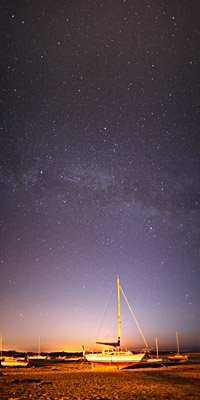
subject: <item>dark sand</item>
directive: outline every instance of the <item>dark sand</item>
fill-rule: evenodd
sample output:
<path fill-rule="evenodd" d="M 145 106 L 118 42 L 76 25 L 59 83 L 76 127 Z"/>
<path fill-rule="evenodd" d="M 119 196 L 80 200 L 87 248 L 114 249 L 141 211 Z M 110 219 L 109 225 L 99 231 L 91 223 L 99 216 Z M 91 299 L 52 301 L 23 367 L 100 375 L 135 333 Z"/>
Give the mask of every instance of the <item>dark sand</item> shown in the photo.
<path fill-rule="evenodd" d="M 23 399 L 50 399 L 54 400 L 75 399 L 110 399 L 146 399 L 182 399 L 200 399 L 200 364 L 189 364 L 159 368 L 155 368 L 115 371 L 93 372 L 88 364 L 84 363 L 75 363 L 71 364 L 63 364 L 52 366 L 33 368 L 0 368 L 0 400 Z"/>

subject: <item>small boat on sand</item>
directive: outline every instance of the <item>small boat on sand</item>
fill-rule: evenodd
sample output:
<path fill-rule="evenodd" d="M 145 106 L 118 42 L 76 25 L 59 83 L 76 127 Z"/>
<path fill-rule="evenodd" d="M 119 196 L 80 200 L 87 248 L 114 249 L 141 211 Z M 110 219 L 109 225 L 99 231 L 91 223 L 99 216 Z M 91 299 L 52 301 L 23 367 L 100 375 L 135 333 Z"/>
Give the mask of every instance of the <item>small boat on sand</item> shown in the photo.
<path fill-rule="evenodd" d="M 156 358 L 154 357 L 152 357 L 146 360 L 146 361 L 150 363 L 161 362 L 162 360 L 162 358 L 159 358 L 158 355 L 158 338 L 156 338 L 156 354 L 157 354 Z"/>
<path fill-rule="evenodd" d="M 1 359 L 1 366 L 6 367 L 26 367 L 28 365 L 28 361 L 24 358 L 5 357 L 4 357 L 2 361 Z"/>
<path fill-rule="evenodd" d="M 37 355 L 32 355 L 34 356 L 29 356 L 29 359 L 32 360 L 40 360 L 47 359 L 47 356 Z"/>
<path fill-rule="evenodd" d="M 40 355 L 40 335 L 38 335 L 38 354 L 36 355 L 29 356 L 29 360 L 45 360 L 49 357 Z"/>
<path fill-rule="evenodd" d="M 170 361 L 187 361 L 189 356 L 188 355 L 184 355 L 176 354 L 173 356 L 169 356 L 168 359 Z"/>
<path fill-rule="evenodd" d="M 117 283 L 118 305 L 118 341 L 113 343 L 95 342 L 98 344 L 103 344 L 111 347 L 103 350 L 101 353 L 86 354 L 85 356 L 86 360 L 90 362 L 93 370 L 117 369 L 119 370 L 136 364 L 140 362 L 146 353 L 146 351 L 137 353 L 135 354 L 130 351 L 122 351 L 120 348 L 120 289 L 130 309 L 129 304 L 119 283 L 119 279 L 117 275 Z M 142 333 L 143 341 L 144 339 L 146 347 L 148 347 L 143 335 Z M 135 320 L 135 316 L 132 314 Z M 139 328 L 137 321 L 136 322 L 136 323 Z M 140 333 L 141 331 L 139 327 Z"/>
<path fill-rule="evenodd" d="M 180 354 L 179 345 L 178 337 L 178 333 L 176 331 L 177 350 L 177 353 L 173 355 L 169 356 L 168 355 L 168 360 L 171 361 L 187 361 L 189 356 L 188 355 L 184 355 Z"/>

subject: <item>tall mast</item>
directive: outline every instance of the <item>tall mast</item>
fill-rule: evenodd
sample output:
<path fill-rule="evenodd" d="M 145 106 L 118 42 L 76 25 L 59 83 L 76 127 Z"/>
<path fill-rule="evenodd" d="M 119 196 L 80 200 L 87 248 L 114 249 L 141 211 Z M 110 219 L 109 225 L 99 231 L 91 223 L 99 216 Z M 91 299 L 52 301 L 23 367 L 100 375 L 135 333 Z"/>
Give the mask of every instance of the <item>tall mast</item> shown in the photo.
<path fill-rule="evenodd" d="M 178 356 L 180 354 L 179 347 L 178 334 L 176 331 L 176 336 L 177 346 Z"/>
<path fill-rule="evenodd" d="M 0 343 L 1 351 L 1 359 L 2 357 L 2 335 L 1 337 Z"/>
<path fill-rule="evenodd" d="M 117 285 L 118 301 L 118 347 L 120 347 L 120 294 L 119 279 L 117 274 Z"/>
<path fill-rule="evenodd" d="M 38 356 L 40 356 L 40 335 L 38 335 Z"/>
<path fill-rule="evenodd" d="M 156 346 L 157 358 L 158 360 L 158 338 L 156 336 Z"/>

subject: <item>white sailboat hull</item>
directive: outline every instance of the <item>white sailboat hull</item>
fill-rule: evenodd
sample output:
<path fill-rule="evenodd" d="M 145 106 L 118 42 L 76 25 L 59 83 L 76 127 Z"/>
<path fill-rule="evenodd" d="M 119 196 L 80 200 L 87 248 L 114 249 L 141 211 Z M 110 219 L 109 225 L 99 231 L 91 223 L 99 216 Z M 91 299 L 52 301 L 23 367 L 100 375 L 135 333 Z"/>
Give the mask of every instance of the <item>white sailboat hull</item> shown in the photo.
<path fill-rule="evenodd" d="M 86 355 L 86 360 L 90 362 L 92 367 L 92 369 L 122 369 L 136 364 L 140 362 L 144 356 L 146 354 L 144 353 L 133 354 L 130 352 L 122 352 L 118 351 L 120 352 L 113 352 L 113 354 L 109 354 L 105 355 L 104 353 L 90 354 Z"/>
<path fill-rule="evenodd" d="M 8 367 L 26 367 L 28 364 L 28 360 L 27 362 L 24 358 L 24 360 L 17 359 L 10 357 L 5 357 L 4 360 L 1 361 L 1 366 Z"/>

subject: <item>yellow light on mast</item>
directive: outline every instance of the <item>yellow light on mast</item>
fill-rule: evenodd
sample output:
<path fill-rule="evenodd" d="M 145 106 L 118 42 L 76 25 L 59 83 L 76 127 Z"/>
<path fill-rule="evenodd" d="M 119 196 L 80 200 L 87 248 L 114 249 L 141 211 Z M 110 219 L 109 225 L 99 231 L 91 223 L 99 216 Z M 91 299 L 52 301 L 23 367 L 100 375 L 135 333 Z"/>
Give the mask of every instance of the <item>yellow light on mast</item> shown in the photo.
<path fill-rule="evenodd" d="M 118 347 L 120 347 L 120 294 L 119 279 L 117 274 L 117 285 L 118 301 Z"/>

